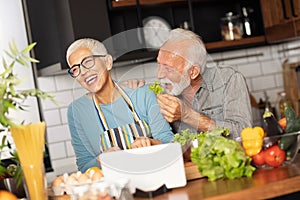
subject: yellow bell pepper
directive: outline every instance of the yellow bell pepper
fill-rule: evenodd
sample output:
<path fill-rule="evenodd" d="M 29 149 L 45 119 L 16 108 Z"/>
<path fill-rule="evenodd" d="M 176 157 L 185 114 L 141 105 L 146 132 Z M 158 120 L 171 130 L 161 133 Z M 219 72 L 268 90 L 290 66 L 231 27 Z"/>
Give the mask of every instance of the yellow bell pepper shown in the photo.
<path fill-rule="evenodd" d="M 263 128 L 257 126 L 253 128 L 248 127 L 243 129 L 241 133 L 242 143 L 244 149 L 246 154 L 251 157 L 257 154 L 261 151 L 263 142 L 263 139 L 265 135 Z"/>

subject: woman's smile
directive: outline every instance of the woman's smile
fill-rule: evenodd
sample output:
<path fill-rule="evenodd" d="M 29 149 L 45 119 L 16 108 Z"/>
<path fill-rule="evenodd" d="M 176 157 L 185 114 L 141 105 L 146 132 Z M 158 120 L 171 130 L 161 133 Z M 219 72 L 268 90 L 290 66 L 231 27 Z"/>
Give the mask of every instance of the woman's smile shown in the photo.
<path fill-rule="evenodd" d="M 95 74 L 93 75 L 92 75 L 88 77 L 85 79 L 85 83 L 90 86 L 91 84 L 92 86 L 93 82 L 94 84 L 97 79 L 97 75 Z"/>

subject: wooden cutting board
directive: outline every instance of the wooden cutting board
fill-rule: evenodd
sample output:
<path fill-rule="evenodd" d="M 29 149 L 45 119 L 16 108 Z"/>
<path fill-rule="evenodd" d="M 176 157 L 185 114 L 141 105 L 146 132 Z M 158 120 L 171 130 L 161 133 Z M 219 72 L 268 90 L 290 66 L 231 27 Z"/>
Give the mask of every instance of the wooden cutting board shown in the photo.
<path fill-rule="evenodd" d="M 187 181 L 190 180 L 192 180 L 204 177 L 204 176 L 201 175 L 198 169 L 197 165 L 192 162 L 185 162 L 184 164 L 185 168 L 185 172 Z"/>

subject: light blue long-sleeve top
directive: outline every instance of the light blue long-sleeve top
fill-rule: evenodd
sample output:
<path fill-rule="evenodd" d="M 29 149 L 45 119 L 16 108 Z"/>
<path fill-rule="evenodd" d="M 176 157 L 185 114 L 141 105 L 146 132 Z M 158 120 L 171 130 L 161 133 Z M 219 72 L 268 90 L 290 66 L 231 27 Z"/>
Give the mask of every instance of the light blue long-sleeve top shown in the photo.
<path fill-rule="evenodd" d="M 102 153 L 100 149 L 100 134 L 104 132 L 103 128 L 101 127 L 100 120 L 97 114 L 97 111 L 92 100 L 86 94 L 78 99 L 74 100 L 68 107 L 68 122 L 71 135 L 71 142 L 75 152 L 78 169 L 83 172 L 87 170 L 89 167 L 96 166 L 100 167 L 96 159 Z M 140 118 L 145 120 L 149 126 L 153 138 L 159 140 L 163 143 L 171 142 L 174 136 L 172 132 L 169 124 L 163 117 L 160 112 L 159 106 L 156 99 L 156 95 L 148 89 L 149 85 L 146 85 L 135 90 L 126 87 L 124 90 L 131 100 L 137 113 Z M 101 104 L 100 106 L 106 118 L 109 128 L 116 128 L 116 127 L 134 122 L 134 119 L 130 110 L 124 99 L 121 97 L 111 104 Z"/>

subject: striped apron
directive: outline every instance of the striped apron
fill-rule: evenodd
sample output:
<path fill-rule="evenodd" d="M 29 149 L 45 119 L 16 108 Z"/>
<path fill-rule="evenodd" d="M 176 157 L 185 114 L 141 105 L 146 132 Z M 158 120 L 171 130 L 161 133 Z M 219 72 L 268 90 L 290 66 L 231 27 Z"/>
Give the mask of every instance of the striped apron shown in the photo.
<path fill-rule="evenodd" d="M 131 149 L 131 145 L 137 137 L 151 137 L 150 129 L 146 121 L 140 118 L 136 112 L 132 103 L 132 102 L 126 93 L 116 84 L 117 88 L 127 104 L 132 113 L 135 122 L 128 124 L 124 125 L 111 129 L 108 126 L 107 122 L 103 113 L 96 99 L 93 94 L 93 99 L 94 105 L 97 111 L 99 119 L 100 119 L 101 125 L 104 131 L 103 133 L 100 133 L 100 148 L 102 152 L 103 152 L 112 147 L 118 147 L 121 149 Z"/>

